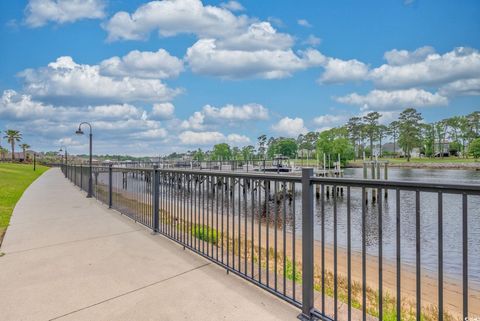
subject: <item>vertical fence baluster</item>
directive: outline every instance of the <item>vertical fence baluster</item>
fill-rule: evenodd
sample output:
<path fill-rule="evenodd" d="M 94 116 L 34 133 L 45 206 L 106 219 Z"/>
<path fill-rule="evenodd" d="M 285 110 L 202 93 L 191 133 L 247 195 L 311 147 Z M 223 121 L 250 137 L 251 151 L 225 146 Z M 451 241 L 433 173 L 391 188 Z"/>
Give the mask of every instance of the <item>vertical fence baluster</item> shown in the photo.
<path fill-rule="evenodd" d="M 463 289 L 463 319 L 466 320 L 468 319 L 468 275 L 468 219 L 467 194 L 463 192 L 462 197 L 462 236 L 463 252 L 462 256 L 463 260 L 462 259 L 463 265 L 462 281 Z"/>
<path fill-rule="evenodd" d="M 443 193 L 439 191 L 438 196 L 438 320 L 441 321 L 443 320 Z"/>
<path fill-rule="evenodd" d="M 303 168 L 302 171 L 302 313 L 299 317 L 305 320 L 310 320 L 314 307 L 314 293 L 313 284 L 314 280 L 313 276 L 314 256 L 314 235 L 313 204 L 313 187 L 311 182 L 311 178 L 313 175 L 313 168 Z"/>
<path fill-rule="evenodd" d="M 416 207 L 415 205 L 416 212 L 415 210 L 416 218 L 416 276 L 416 320 L 421 321 L 422 308 L 421 303 L 421 251 L 420 226 L 421 222 L 420 217 L 420 194 L 419 190 L 416 190 L 415 195 L 415 199 Z"/>
<path fill-rule="evenodd" d="M 397 321 L 401 321 L 401 229 L 400 206 L 400 190 L 396 188 L 396 297 Z"/>
<path fill-rule="evenodd" d="M 112 208 L 113 198 L 112 192 L 113 178 L 113 173 L 112 164 L 109 165 L 108 173 L 109 177 L 108 193 L 108 197 L 109 201 L 108 202 L 109 208 Z"/>
<path fill-rule="evenodd" d="M 348 321 L 351 321 L 351 304 L 352 300 L 351 277 L 351 195 L 350 186 L 347 186 L 347 286 L 348 290 L 347 297 L 347 317 Z"/>
<path fill-rule="evenodd" d="M 382 189 L 379 187 L 377 197 L 378 195 L 378 257 L 378 279 L 379 301 L 378 303 L 379 305 L 378 309 L 379 313 L 379 320 L 382 321 L 383 319 L 383 220 L 382 213 L 383 215 L 382 202 Z"/>
<path fill-rule="evenodd" d="M 160 232 L 159 231 L 159 179 L 159 175 L 158 166 L 155 165 L 153 171 L 152 184 L 153 182 L 153 192 L 152 190 L 153 202 L 153 229 L 154 233 Z"/>
<path fill-rule="evenodd" d="M 366 321 L 366 284 L 366 241 L 365 237 L 366 233 L 366 192 L 365 187 L 362 187 L 362 321 Z"/>

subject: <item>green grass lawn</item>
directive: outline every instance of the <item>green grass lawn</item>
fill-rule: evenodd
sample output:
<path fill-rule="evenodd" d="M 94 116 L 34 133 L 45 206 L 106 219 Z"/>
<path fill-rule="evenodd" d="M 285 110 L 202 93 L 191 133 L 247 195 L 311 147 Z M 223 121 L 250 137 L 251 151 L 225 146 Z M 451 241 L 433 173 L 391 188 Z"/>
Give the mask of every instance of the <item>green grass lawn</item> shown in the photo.
<path fill-rule="evenodd" d="M 33 165 L 29 164 L 0 163 L 0 245 L 2 241 L 4 233 L 9 223 L 15 205 L 22 195 L 24 191 L 31 183 L 48 169 L 48 167 L 36 165 L 36 171 L 33 171 Z"/>

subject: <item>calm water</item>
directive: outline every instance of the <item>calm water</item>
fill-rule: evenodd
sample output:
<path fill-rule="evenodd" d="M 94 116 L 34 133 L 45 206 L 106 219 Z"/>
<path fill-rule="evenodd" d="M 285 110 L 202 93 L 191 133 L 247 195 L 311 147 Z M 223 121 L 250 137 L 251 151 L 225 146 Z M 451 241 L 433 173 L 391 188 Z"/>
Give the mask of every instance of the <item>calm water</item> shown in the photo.
<path fill-rule="evenodd" d="M 444 271 L 447 276 L 454 278 L 461 278 L 462 264 L 462 197 L 459 195 L 443 194 Z M 421 255 L 422 267 L 433 272 L 437 271 L 438 249 L 438 201 L 436 193 L 420 193 L 421 215 L 420 223 L 421 229 Z M 461 183 L 480 184 L 480 171 L 464 170 L 411 169 L 389 168 L 389 179 L 429 182 Z M 415 209 L 415 192 L 402 192 L 400 197 L 401 219 L 401 250 L 402 262 L 414 266 L 415 264 L 416 242 L 415 224 L 416 220 Z M 468 221 L 469 281 L 480 286 L 480 196 L 468 196 Z M 387 199 L 383 199 L 382 209 L 383 213 L 383 254 L 385 258 L 392 261 L 396 259 L 396 196 L 394 191 L 390 191 Z M 378 255 L 378 204 L 368 204 L 366 211 L 366 234 L 367 254 Z M 359 189 L 352 189 L 351 201 L 352 211 L 352 248 L 357 251 L 361 251 L 361 193 Z M 337 229 L 339 246 L 346 247 L 346 233 L 347 227 L 346 212 L 346 195 L 337 202 L 338 220 L 338 225 Z M 333 202 L 330 198 L 325 204 L 325 235 L 327 242 L 333 243 Z M 320 199 L 315 203 L 316 221 L 316 239 L 321 235 L 321 218 Z M 354 177 L 358 178 L 363 176 L 363 169 L 346 169 L 345 177 Z"/>
<path fill-rule="evenodd" d="M 460 195 L 443 194 L 444 272 L 446 277 L 461 279 L 462 266 L 462 199 Z M 432 272 L 437 271 L 438 249 L 438 228 L 437 193 L 422 193 L 420 195 L 421 203 L 421 263 L 423 268 Z M 415 169 L 389 168 L 389 179 L 429 182 L 460 183 L 480 184 L 480 171 L 464 170 Z M 400 196 L 401 218 L 401 255 L 403 264 L 415 266 L 416 241 L 415 224 L 415 192 L 402 191 Z M 468 222 L 469 282 L 476 287 L 480 287 L 480 196 L 468 196 Z M 396 196 L 394 191 L 390 191 L 388 197 L 382 201 L 383 235 L 383 251 L 384 259 L 394 262 L 396 258 Z M 352 249 L 361 252 L 362 236 L 361 229 L 362 215 L 361 189 L 351 188 Z M 378 217 L 379 205 L 370 203 L 366 208 L 366 238 L 367 254 L 378 255 Z M 286 225 L 289 232 L 295 227 L 297 235 L 301 235 L 301 191 L 298 183 L 295 194 L 295 209 L 292 203 L 286 202 Z M 338 246 L 346 248 L 347 242 L 347 199 L 345 190 L 344 196 L 337 199 L 337 234 Z M 327 243 L 333 244 L 333 199 L 325 200 L 325 238 Z M 315 199 L 315 239 L 321 240 L 321 199 Z M 130 177 L 127 190 L 138 193 L 143 191 L 144 182 Z M 363 168 L 345 169 L 345 177 L 358 178 L 363 177 Z M 245 212 L 242 194 L 242 213 L 251 214 L 250 192 L 245 195 L 247 199 Z M 270 201 L 270 217 L 274 216 L 275 201 Z M 236 186 L 234 196 L 237 201 L 240 194 Z M 103 183 L 107 183 L 106 176 L 98 178 Z M 279 218 L 283 215 L 283 207 L 279 213 Z M 254 206 L 259 207 L 256 199 Z M 186 198 L 193 197 L 187 193 Z M 210 192 L 210 198 L 215 196 Z M 262 194 L 262 208 L 264 200 Z M 293 218 L 295 214 L 295 225 Z"/>

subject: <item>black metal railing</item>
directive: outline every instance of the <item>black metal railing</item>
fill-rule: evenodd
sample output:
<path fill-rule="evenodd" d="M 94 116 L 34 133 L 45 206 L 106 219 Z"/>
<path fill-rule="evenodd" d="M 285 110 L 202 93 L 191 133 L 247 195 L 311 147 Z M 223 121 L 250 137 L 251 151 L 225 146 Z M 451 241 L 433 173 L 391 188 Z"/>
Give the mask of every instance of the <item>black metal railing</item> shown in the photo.
<path fill-rule="evenodd" d="M 139 168 L 95 166 L 93 170 L 93 195 L 101 202 L 174 241 L 285 300 L 302 310 L 301 317 L 305 319 L 340 320 L 394 319 L 399 320 L 440 320 L 459 319 L 477 315 L 479 309 L 480 267 L 480 236 L 476 230 L 480 225 L 480 185 L 440 184 L 413 182 L 314 177 L 313 169 L 302 169 L 302 176 L 178 169 Z M 64 174 L 85 192 L 88 188 L 88 166 L 63 166 Z M 460 245 L 456 250 L 450 243 Z"/>

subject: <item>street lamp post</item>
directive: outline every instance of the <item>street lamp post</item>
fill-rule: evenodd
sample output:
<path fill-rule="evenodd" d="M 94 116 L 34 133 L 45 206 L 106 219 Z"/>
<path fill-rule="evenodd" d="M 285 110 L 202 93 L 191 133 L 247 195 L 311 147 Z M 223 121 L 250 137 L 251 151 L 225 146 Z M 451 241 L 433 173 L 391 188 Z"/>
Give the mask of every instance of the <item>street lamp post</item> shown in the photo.
<path fill-rule="evenodd" d="M 90 123 L 86 122 L 81 122 L 79 125 L 78 129 L 76 132 L 77 135 L 82 135 L 85 133 L 81 130 L 82 125 L 88 125 L 90 130 L 89 137 L 89 172 L 88 189 L 87 198 L 91 198 L 92 196 L 92 188 L 93 190 L 92 181 L 92 127 Z"/>
<path fill-rule="evenodd" d="M 59 148 L 59 152 L 65 151 L 64 152 L 64 161 L 65 173 L 65 177 L 67 177 L 67 170 L 68 160 L 67 155 L 68 157 L 67 148 L 67 147 L 62 145 L 60 149 Z"/>

